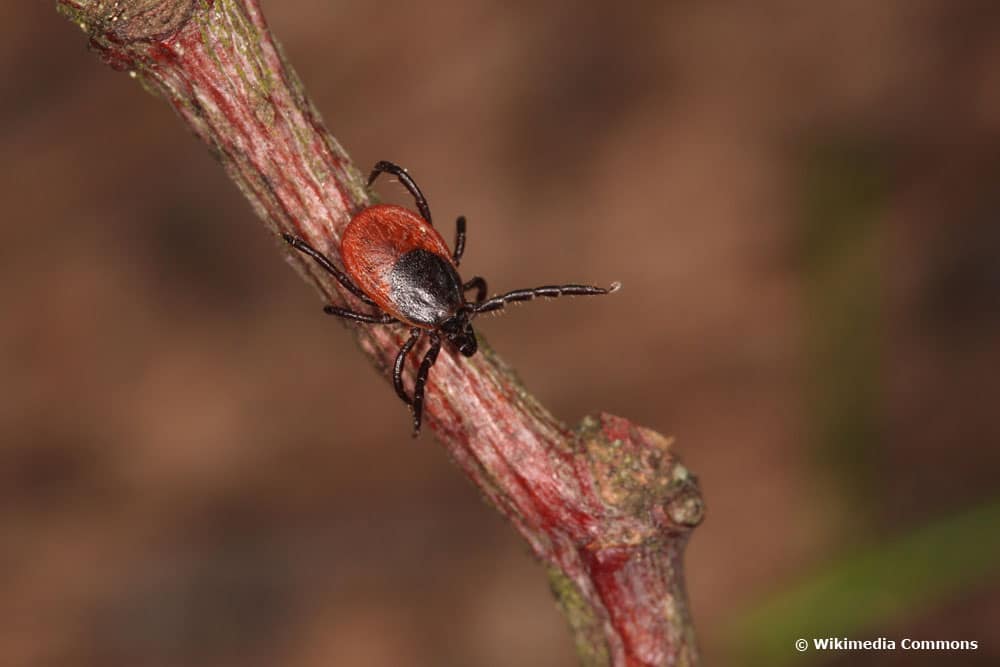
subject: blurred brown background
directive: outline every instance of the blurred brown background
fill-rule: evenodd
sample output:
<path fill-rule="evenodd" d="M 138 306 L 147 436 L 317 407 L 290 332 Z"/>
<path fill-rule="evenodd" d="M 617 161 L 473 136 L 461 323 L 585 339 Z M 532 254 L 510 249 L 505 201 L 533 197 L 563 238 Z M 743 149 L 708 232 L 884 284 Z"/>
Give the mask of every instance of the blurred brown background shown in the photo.
<path fill-rule="evenodd" d="M 495 291 L 560 281 L 624 282 L 615 298 L 531 304 L 485 323 L 484 333 L 546 404 L 569 423 L 603 409 L 677 436 L 680 455 L 701 478 L 710 513 L 688 549 L 689 590 L 706 664 L 998 664 L 1000 615 L 1000 420 L 1000 4 L 949 0 L 699 3 L 286 2 L 264 2 L 272 26 L 335 135 L 362 167 L 387 158 L 410 167 L 442 221 L 469 215 L 467 270 L 486 275 Z M 576 662 L 539 566 L 428 436 L 410 442 L 407 412 L 293 271 L 223 172 L 164 104 L 87 52 L 84 36 L 47 2 L 5 3 L 0 44 L 0 193 L 5 207 L 0 259 L 0 665 L 569 666 Z M 792 643 L 799 635 L 979 640 L 974 653 L 797 654 Z"/>

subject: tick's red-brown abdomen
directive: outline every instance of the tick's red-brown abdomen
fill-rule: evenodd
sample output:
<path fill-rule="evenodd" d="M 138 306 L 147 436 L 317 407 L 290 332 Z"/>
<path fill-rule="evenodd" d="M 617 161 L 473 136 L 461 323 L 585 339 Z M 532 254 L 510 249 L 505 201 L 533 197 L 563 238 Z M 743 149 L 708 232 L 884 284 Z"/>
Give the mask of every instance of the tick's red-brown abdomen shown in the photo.
<path fill-rule="evenodd" d="M 354 217 L 345 229 L 341 242 L 340 253 L 347 273 L 359 288 L 385 311 L 397 318 L 407 321 L 391 299 L 389 277 L 396 264 L 403 255 L 414 250 L 422 249 L 439 256 L 452 263 L 450 250 L 438 231 L 414 212 L 396 205 L 375 205 L 363 210 Z"/>

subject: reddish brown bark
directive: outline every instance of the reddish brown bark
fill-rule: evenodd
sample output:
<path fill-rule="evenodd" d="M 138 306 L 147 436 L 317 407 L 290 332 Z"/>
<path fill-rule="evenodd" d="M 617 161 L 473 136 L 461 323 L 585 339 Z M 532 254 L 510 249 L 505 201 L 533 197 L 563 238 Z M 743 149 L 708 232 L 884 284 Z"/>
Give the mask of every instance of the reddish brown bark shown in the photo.
<path fill-rule="evenodd" d="M 467 360 L 446 349 L 435 367 L 428 387 L 426 422 L 457 463 L 502 514 L 508 518 L 548 568 L 552 587 L 573 629 L 583 665 L 694 665 L 698 659 L 683 583 L 682 553 L 691 530 L 702 518 L 702 500 L 695 480 L 675 458 L 668 439 L 610 414 L 586 419 L 577 431 L 568 430 L 525 391 L 509 367 L 483 342 L 480 355 Z M 271 231 L 294 233 L 334 258 L 341 231 L 355 213 L 372 203 L 359 173 L 325 127 L 268 30 L 257 0 L 58 0 L 59 8 L 89 35 L 91 45 L 111 67 L 127 71 L 169 102 L 198 137 L 208 144 Z M 406 332 L 389 327 L 354 327 L 358 342 L 385 376 Z M 295 254 L 290 259 L 329 303 L 361 305 L 329 276 Z"/>

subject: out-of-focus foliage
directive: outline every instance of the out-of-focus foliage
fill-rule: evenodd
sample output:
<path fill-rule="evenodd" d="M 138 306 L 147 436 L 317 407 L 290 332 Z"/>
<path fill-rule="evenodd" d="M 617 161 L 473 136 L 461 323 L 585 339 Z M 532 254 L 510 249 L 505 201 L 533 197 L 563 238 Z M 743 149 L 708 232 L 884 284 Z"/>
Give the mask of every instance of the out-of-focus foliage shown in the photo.
<path fill-rule="evenodd" d="M 740 618 L 733 631 L 731 646 L 733 664 L 779 666 L 813 661 L 814 656 L 801 656 L 789 650 L 792 640 L 800 638 L 846 637 L 857 639 L 872 639 L 883 635 L 899 619 L 977 590 L 996 577 L 1000 555 L 1000 502 L 995 502 L 956 516 L 934 521 L 903 537 L 868 545 L 821 566 L 815 575 L 776 593 Z M 948 628 L 936 637 L 912 637 L 916 639 L 977 639 L 985 645 L 990 638 L 973 636 L 957 628 Z"/>

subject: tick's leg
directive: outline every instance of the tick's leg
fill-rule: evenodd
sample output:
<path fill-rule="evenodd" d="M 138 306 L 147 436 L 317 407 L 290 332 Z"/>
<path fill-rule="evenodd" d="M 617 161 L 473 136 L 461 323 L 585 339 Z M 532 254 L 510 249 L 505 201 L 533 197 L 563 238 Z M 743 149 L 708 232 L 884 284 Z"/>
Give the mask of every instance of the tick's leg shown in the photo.
<path fill-rule="evenodd" d="M 441 347 L 441 341 L 436 333 L 429 334 L 431 341 L 430 346 L 420 366 L 415 382 L 413 400 L 412 405 L 414 426 L 413 437 L 416 437 L 420 431 L 422 420 L 423 402 L 426 383 L 429 371 L 435 362 Z"/>
<path fill-rule="evenodd" d="M 330 305 L 324 307 L 324 312 L 328 314 L 355 321 L 372 324 L 391 324 L 399 321 L 387 314 L 372 315 L 361 313 Z"/>
<path fill-rule="evenodd" d="M 426 200 L 420 189 L 412 178 L 405 169 L 389 161 L 378 161 L 374 166 L 372 171 L 368 178 L 367 185 L 370 188 L 380 173 L 384 172 L 396 176 L 399 180 L 414 198 L 418 209 L 422 216 L 429 224 L 433 224 L 430 210 Z"/>
<path fill-rule="evenodd" d="M 348 290 L 368 305 L 377 305 L 355 285 L 348 276 L 338 269 L 327 257 L 320 253 L 303 240 L 292 236 L 288 234 L 283 234 L 284 240 L 295 249 L 307 255 L 316 261 L 321 267 L 332 275 Z"/>
<path fill-rule="evenodd" d="M 463 292 L 475 288 L 477 289 L 476 304 L 483 302 L 486 297 L 487 291 L 487 284 L 484 278 L 479 276 L 475 276 L 463 285 Z"/>
<path fill-rule="evenodd" d="M 409 353 L 420 336 L 421 330 L 417 328 L 411 329 L 411 336 L 401 347 L 395 361 L 393 372 L 393 377 L 394 387 L 397 394 L 407 405 L 411 405 L 412 401 L 406 394 L 404 389 L 402 376 L 406 358 Z"/>
<path fill-rule="evenodd" d="M 454 264 L 458 266 L 464 253 L 466 237 L 466 218 L 463 216 L 459 216 L 456 221 L 456 234 L 454 246 L 453 257 Z"/>
<path fill-rule="evenodd" d="M 553 298 L 566 295 L 603 295 L 617 291 L 621 287 L 620 283 L 615 282 L 608 288 L 602 288 L 594 286 L 580 285 L 545 286 L 529 289 L 516 290 L 490 299 L 477 304 L 474 308 L 476 313 L 490 312 L 504 308 L 507 303 L 521 301 L 527 301 L 539 297 Z"/>

